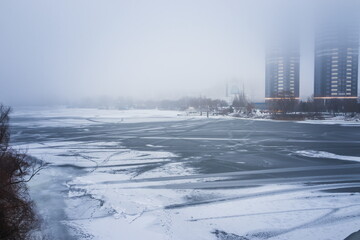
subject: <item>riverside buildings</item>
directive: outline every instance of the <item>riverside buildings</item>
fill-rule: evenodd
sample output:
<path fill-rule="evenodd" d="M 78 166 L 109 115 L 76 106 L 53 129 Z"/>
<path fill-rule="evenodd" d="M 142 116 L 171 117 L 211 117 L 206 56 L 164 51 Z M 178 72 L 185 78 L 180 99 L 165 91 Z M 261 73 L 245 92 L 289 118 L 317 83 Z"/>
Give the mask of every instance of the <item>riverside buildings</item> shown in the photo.
<path fill-rule="evenodd" d="M 359 32 L 358 25 L 353 23 L 340 24 L 338 23 L 332 23 L 322 27 L 317 30 L 315 46 L 315 67 L 314 90 L 314 98 L 325 102 L 328 100 L 356 100 L 358 96 L 358 72 L 359 38 Z"/>
<path fill-rule="evenodd" d="M 349 21 L 347 22 L 328 22 L 317 29 L 315 37 L 315 55 L 314 78 L 314 99 L 325 104 L 339 104 L 343 106 L 350 102 L 356 102 L 358 98 L 358 75 L 359 53 L 359 26 L 356 21 Z M 266 101 L 284 98 L 299 98 L 299 79 L 300 65 L 299 48 L 293 45 L 279 44 L 279 46 L 268 48 L 266 55 L 266 84 L 265 88 L 266 90 L 265 99 Z"/>
<path fill-rule="evenodd" d="M 299 99 L 299 79 L 300 65 L 299 48 L 297 44 L 292 44 L 294 42 L 290 41 L 285 43 L 272 45 L 267 48 L 266 59 L 266 73 L 265 100 L 268 101 L 279 99 L 285 97 Z"/>

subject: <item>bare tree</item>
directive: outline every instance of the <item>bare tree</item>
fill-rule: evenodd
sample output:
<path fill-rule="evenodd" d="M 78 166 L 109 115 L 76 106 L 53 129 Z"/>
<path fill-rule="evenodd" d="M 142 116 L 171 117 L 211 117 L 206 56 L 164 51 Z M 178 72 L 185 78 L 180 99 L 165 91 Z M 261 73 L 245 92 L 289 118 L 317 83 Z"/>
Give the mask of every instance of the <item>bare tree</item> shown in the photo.
<path fill-rule="evenodd" d="M 246 108 L 248 104 L 248 102 L 246 98 L 244 93 L 239 94 L 235 95 L 234 99 L 232 103 L 232 106 L 238 110 L 242 108 Z"/>
<path fill-rule="evenodd" d="M 298 102 L 291 92 L 286 91 L 279 93 L 278 99 L 275 99 L 271 100 L 270 106 L 270 110 L 275 114 L 279 113 L 284 115 L 290 112 L 294 112 L 297 104 Z"/>
<path fill-rule="evenodd" d="M 4 152 L 7 150 L 9 141 L 10 141 L 9 122 L 9 115 L 11 111 L 11 109 L 6 107 L 2 105 L 0 105 L 0 149 L 3 153 Z"/>
<path fill-rule="evenodd" d="M 244 92 L 240 92 L 242 93 L 235 95 L 234 100 L 233 98 L 232 107 L 237 111 L 235 112 L 240 112 L 247 115 L 251 114 L 254 108 L 255 108 L 254 104 L 249 101 L 246 96 Z"/>
<path fill-rule="evenodd" d="M 34 211 L 33 204 L 29 196 L 26 183 L 32 179 L 45 165 L 41 162 L 35 163 L 25 154 L 10 148 L 9 145 L 10 138 L 9 123 L 9 116 L 11 109 L 0 104 L 0 239 L 16 240 L 29 239 L 33 230 L 39 227 L 39 221 Z"/>

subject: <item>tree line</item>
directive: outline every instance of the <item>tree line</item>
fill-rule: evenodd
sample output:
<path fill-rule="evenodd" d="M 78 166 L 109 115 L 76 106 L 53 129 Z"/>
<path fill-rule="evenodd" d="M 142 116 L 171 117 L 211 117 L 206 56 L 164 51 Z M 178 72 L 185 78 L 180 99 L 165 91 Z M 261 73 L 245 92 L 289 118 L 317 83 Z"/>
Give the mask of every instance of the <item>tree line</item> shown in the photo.
<path fill-rule="evenodd" d="M 360 103 L 357 102 L 357 99 L 316 99 L 313 97 L 308 98 L 306 101 L 301 101 L 292 96 L 292 94 L 288 92 L 280 93 L 278 98 L 271 100 L 267 102 L 268 108 L 271 114 L 276 118 L 276 116 L 280 116 L 284 117 L 285 115 L 289 116 L 294 115 L 302 115 L 306 114 L 308 118 L 310 115 L 317 116 L 321 116 L 322 113 L 330 113 L 335 115 L 341 113 L 346 113 L 351 115 L 355 115 L 356 113 L 360 113 Z"/>

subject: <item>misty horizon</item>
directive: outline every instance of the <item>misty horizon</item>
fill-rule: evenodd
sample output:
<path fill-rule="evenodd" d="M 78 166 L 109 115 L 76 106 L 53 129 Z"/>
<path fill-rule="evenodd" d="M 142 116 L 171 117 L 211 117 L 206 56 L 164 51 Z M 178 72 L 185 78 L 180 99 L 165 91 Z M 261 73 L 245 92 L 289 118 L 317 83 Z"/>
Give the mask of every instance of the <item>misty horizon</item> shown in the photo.
<path fill-rule="evenodd" d="M 313 95 L 314 77 L 314 47 L 313 26 L 317 15 L 324 10 L 324 2 L 333 9 L 342 1 L 267 1 L 263 0 L 245 1 L 150 1 L 125 2 L 109 1 L 35 1 L 18 3 L 3 0 L 0 4 L 0 30 L 2 34 L 0 41 L 0 77 L 2 85 L 0 92 L 4 103 L 9 105 L 54 104 L 67 104 L 91 99 L 108 98 L 112 99 L 123 98 L 150 100 L 171 99 L 202 96 L 216 98 L 225 98 L 226 85 L 232 82 L 245 89 L 246 96 L 253 102 L 263 102 L 265 95 L 265 47 L 267 40 L 277 34 L 279 29 L 289 27 L 300 35 L 300 98 L 305 99 Z M 359 4 L 350 0 L 344 10 L 360 10 Z"/>

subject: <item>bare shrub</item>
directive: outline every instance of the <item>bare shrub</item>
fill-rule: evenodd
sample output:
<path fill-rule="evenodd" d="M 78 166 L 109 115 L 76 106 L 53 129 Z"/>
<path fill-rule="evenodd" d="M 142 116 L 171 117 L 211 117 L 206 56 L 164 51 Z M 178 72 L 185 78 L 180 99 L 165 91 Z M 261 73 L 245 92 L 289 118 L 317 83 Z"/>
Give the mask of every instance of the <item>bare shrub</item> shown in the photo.
<path fill-rule="evenodd" d="M 9 114 L 11 109 L 0 104 L 0 239 L 15 240 L 30 239 L 33 230 L 39 228 L 39 220 L 36 215 L 34 209 L 34 205 L 29 196 L 26 183 L 32 179 L 44 166 L 43 164 L 36 164 L 25 154 L 10 148 L 9 145 L 10 138 L 9 123 Z"/>

